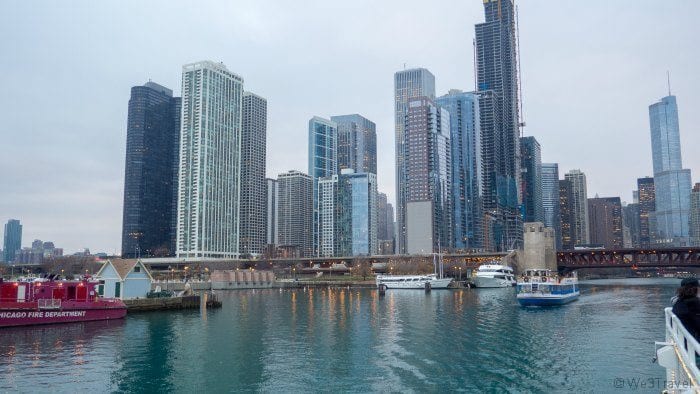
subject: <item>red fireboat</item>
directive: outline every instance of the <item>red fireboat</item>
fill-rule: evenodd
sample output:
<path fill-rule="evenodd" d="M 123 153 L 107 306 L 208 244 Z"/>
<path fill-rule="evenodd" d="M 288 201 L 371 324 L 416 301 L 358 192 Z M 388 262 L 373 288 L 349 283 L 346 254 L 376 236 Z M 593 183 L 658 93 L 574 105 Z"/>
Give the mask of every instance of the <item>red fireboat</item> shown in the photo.
<path fill-rule="evenodd" d="M 6 282 L 0 279 L 0 327 L 61 323 L 117 319 L 123 318 L 126 314 L 126 306 L 120 299 L 104 298 L 100 297 L 96 289 L 99 283 L 87 277 L 81 280 L 56 280 L 52 277 L 46 278 L 37 278 L 25 281 L 12 281 Z"/>

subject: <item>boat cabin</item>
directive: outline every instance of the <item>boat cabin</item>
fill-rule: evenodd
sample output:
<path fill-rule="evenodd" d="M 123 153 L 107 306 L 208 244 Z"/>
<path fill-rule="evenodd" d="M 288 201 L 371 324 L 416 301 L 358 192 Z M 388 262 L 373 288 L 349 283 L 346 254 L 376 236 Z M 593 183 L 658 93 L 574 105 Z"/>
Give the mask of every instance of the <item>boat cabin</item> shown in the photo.
<path fill-rule="evenodd" d="M 88 301 L 94 299 L 96 295 L 95 287 L 96 283 L 85 280 L 79 281 L 56 281 L 45 279 L 37 279 L 32 282 L 3 282 L 0 278 L 0 302 L 20 303 L 46 299 L 66 301 Z"/>

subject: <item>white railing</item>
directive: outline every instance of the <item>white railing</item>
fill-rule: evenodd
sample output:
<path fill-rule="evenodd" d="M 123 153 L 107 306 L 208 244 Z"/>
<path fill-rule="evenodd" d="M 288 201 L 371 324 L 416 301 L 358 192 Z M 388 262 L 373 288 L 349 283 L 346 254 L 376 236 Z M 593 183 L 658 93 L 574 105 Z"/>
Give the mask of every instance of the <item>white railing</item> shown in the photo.
<path fill-rule="evenodd" d="M 60 309 L 61 305 L 61 299 L 39 299 L 38 301 L 37 299 L 39 309 Z"/>
<path fill-rule="evenodd" d="M 700 344 L 685 328 L 676 315 L 672 314 L 672 308 L 668 307 L 665 311 L 666 340 L 672 342 L 680 359 L 680 364 L 690 379 L 693 386 L 697 387 L 700 376 L 700 370 L 698 367 L 697 361 L 700 356 Z"/>

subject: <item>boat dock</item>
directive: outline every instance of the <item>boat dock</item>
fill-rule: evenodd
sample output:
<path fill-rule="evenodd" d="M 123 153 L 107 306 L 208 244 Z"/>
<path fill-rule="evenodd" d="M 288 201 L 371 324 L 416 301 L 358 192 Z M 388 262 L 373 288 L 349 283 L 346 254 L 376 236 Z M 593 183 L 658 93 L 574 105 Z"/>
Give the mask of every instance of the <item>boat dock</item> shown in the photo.
<path fill-rule="evenodd" d="M 128 313 L 135 312 L 165 310 L 195 309 L 199 309 L 201 304 L 201 297 L 198 295 L 190 295 L 192 296 L 172 297 L 150 298 L 127 299 L 123 301 L 126 304 Z"/>

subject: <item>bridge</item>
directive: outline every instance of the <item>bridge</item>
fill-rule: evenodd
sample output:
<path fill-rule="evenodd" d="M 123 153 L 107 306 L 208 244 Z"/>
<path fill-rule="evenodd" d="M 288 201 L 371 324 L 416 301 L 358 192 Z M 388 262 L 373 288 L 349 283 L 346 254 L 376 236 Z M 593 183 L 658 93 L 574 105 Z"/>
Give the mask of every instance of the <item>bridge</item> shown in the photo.
<path fill-rule="evenodd" d="M 364 264 L 371 264 L 375 272 L 390 272 L 391 268 L 407 267 L 420 264 L 432 264 L 435 255 L 426 254 L 422 255 L 389 255 L 350 257 L 309 257 L 264 258 L 248 260 L 166 259 L 145 259 L 144 263 L 156 271 L 173 269 L 181 271 L 184 267 L 205 266 L 215 269 L 248 268 L 286 270 L 295 269 L 299 272 L 342 272 Z M 684 247 L 682 248 L 661 248 L 647 249 L 631 248 L 609 249 L 580 249 L 557 252 L 556 258 L 559 271 L 568 272 L 579 269 L 594 268 L 630 268 L 642 270 L 664 268 L 700 268 L 700 247 Z M 510 265 L 517 266 L 520 253 L 512 252 L 473 252 L 447 254 L 441 255 L 446 270 L 459 269 L 465 271 L 477 268 L 479 265 L 501 259 Z"/>
<path fill-rule="evenodd" d="M 643 249 L 631 248 L 609 249 L 586 249 L 563 251 L 557 252 L 557 264 L 560 271 L 570 271 L 585 268 L 632 268 L 636 269 L 655 268 L 687 268 L 700 267 L 700 247 L 678 247 L 674 248 L 663 248 Z"/>
<path fill-rule="evenodd" d="M 250 268 L 261 269 L 287 269 L 298 268 L 300 272 L 341 272 L 365 264 L 370 264 L 375 272 L 389 272 L 392 267 L 406 266 L 424 264 L 433 264 L 434 254 L 421 254 L 419 255 L 388 255 L 336 257 L 293 257 L 249 259 L 244 260 L 210 259 L 147 258 L 142 261 L 154 271 L 178 270 L 199 265 L 206 266 L 212 269 Z M 462 270 L 473 269 L 486 262 L 515 259 L 515 252 L 479 252 L 475 253 L 455 253 L 442 255 L 443 264 L 446 268 L 456 266 L 462 267 Z"/>

